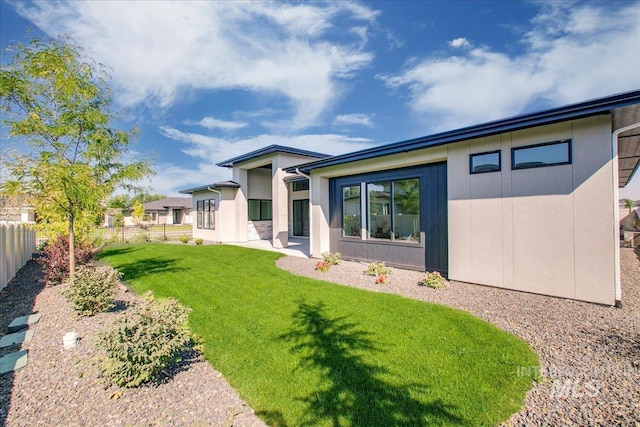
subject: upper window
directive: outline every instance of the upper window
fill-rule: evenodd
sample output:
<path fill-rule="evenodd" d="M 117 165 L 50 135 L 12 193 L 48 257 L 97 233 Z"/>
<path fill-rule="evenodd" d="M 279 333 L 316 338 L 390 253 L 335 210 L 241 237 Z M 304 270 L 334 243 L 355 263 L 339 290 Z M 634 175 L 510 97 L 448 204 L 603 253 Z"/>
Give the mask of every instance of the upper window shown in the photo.
<path fill-rule="evenodd" d="M 489 152 L 473 154 L 470 155 L 470 173 L 472 174 L 501 171 L 501 151 L 492 151 L 494 152 Z"/>
<path fill-rule="evenodd" d="M 294 181 L 292 184 L 294 193 L 296 191 L 304 191 L 309 189 L 309 181 L 307 180 L 303 180 L 305 181 Z"/>
<path fill-rule="evenodd" d="M 362 222 L 361 217 L 361 193 L 359 184 L 354 186 L 347 186 L 342 188 L 343 233 L 343 236 L 350 237 L 360 237 L 361 235 Z"/>
<path fill-rule="evenodd" d="M 521 169 L 571 164 L 571 140 L 563 140 L 547 143 L 513 148 L 511 149 L 512 159 L 512 169 Z"/>
<path fill-rule="evenodd" d="M 272 200 L 248 199 L 248 205 L 249 213 L 248 211 L 249 220 L 253 221 L 257 221 L 272 220 Z"/>
<path fill-rule="evenodd" d="M 215 200 L 211 199 L 212 200 L 203 200 L 197 201 L 197 228 L 211 229 L 215 229 Z"/>

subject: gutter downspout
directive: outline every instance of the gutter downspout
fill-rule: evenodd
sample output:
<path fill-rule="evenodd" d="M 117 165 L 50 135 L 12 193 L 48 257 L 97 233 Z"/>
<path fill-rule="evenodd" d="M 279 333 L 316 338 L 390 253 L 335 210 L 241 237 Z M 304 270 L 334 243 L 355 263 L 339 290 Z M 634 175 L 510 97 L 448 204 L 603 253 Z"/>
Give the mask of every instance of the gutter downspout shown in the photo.
<path fill-rule="evenodd" d="M 312 180 L 310 176 L 300 171 L 298 167 L 296 167 L 295 172 L 299 175 L 304 177 L 308 179 L 309 183 L 309 242 L 309 257 L 313 259 L 313 230 L 312 226 L 313 222 L 313 214 L 312 210 L 313 206 L 312 201 Z"/>
<path fill-rule="evenodd" d="M 640 127 L 640 122 L 636 122 L 634 123 L 616 130 L 612 133 L 611 142 L 613 166 L 612 171 L 613 176 L 614 204 L 614 232 L 615 238 L 614 242 L 618 242 L 614 246 L 614 256 L 615 274 L 614 278 L 615 284 L 615 306 L 621 309 L 622 305 L 621 299 L 622 297 L 621 281 L 620 262 L 620 246 L 619 242 L 620 238 L 619 221 L 619 204 L 618 171 L 618 164 L 617 160 L 618 154 L 618 135 L 632 129 Z"/>
<path fill-rule="evenodd" d="M 207 186 L 207 189 L 212 192 L 217 193 L 219 196 L 220 201 L 218 210 L 220 213 L 220 217 L 219 224 L 220 228 L 219 237 L 219 243 L 222 243 L 222 234 L 223 230 L 222 223 L 223 216 L 221 210 L 222 195 L 220 191 L 213 189 L 209 186 Z"/>

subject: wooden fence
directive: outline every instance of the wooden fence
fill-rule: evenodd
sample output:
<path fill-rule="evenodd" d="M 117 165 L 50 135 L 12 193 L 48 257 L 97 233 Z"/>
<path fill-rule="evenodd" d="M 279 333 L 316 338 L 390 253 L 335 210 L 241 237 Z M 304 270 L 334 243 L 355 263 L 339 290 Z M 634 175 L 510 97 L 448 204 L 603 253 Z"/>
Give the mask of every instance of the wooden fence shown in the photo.
<path fill-rule="evenodd" d="M 0 225 L 0 289 L 4 288 L 20 268 L 25 265 L 32 255 L 35 250 L 36 240 L 36 235 L 34 230 L 24 225 Z"/>

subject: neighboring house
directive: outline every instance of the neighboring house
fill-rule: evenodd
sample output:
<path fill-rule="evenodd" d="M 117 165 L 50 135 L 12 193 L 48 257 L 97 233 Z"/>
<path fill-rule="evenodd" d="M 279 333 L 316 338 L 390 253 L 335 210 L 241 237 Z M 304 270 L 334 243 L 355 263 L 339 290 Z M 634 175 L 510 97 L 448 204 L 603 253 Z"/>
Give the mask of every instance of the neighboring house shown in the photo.
<path fill-rule="evenodd" d="M 36 217 L 35 208 L 26 204 L 17 204 L 16 206 L 12 206 L 5 198 L 0 196 L 0 224 L 16 224 L 20 223 L 24 224 L 35 223 Z"/>
<path fill-rule="evenodd" d="M 309 235 L 311 256 L 320 257 L 323 252 L 341 252 L 343 258 L 364 261 L 383 261 L 390 265 L 419 270 L 438 271 L 453 280 L 612 305 L 620 301 L 618 188 L 626 185 L 637 170 L 640 156 L 640 90 L 550 109 L 342 155 L 328 156 L 274 145 L 217 164 L 233 169 L 233 180 L 184 190 L 184 194 L 192 194 L 198 219 L 194 224 L 194 237 L 223 242 L 240 242 L 252 239 L 270 239 L 275 247 L 287 247 L 289 236 Z"/>
<path fill-rule="evenodd" d="M 193 221 L 191 213 L 192 211 L 192 199 L 189 197 L 169 197 L 160 200 L 144 203 L 145 219 L 143 222 L 147 224 L 191 224 Z M 125 225 L 134 225 L 136 221 L 132 217 L 132 209 L 130 208 L 124 212 L 124 219 Z"/>

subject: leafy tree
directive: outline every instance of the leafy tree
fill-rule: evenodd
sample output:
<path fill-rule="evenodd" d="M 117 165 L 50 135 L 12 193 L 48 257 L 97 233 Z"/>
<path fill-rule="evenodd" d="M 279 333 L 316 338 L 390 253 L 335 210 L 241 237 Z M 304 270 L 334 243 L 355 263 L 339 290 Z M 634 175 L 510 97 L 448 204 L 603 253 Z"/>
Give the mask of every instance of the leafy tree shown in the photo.
<path fill-rule="evenodd" d="M 630 199 L 625 199 L 624 202 L 624 204 L 626 208 L 631 210 L 632 209 L 635 207 L 635 201 L 634 201 Z"/>
<path fill-rule="evenodd" d="M 12 46 L 10 50 L 15 52 L 11 63 L 0 66 L 0 104 L 9 137 L 20 142 L 24 141 L 23 150 L 3 153 L 4 163 L 1 167 L 7 172 L 1 186 L 6 193 L 26 196 L 37 211 L 43 228 L 52 234 L 61 232 L 69 237 L 69 270 L 72 277 L 75 269 L 75 244 L 97 227 L 104 213 L 104 201 L 118 187 L 131 188 L 131 184 L 153 173 L 146 160 L 126 162 L 122 158 L 127 154 L 130 142 L 136 134 L 136 130 L 122 130 L 111 127 L 110 122 L 119 117 L 111 109 L 112 97 L 106 82 L 107 75 L 102 66 L 86 56 L 82 48 L 68 38 L 59 38 L 45 41 L 35 40 L 29 44 Z"/>
<path fill-rule="evenodd" d="M 136 201 L 133 206 L 132 217 L 134 219 L 138 221 L 142 221 L 144 220 L 145 212 L 143 204 L 139 201 Z"/>

